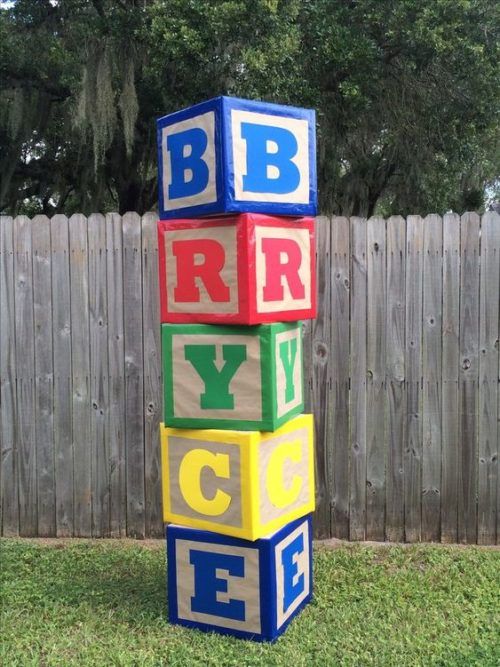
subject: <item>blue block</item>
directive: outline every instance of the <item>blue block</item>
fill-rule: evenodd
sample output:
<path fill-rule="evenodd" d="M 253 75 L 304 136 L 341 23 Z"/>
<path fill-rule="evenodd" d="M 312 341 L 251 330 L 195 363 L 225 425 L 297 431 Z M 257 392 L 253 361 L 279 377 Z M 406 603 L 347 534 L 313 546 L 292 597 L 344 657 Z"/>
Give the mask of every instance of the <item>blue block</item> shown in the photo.
<path fill-rule="evenodd" d="M 226 97 L 219 97 L 158 119 L 157 124 L 159 179 L 159 210 L 161 219 L 198 217 L 209 214 L 237 212 L 256 212 L 279 215 L 315 215 L 317 208 L 315 133 L 315 112 L 311 110 Z"/>
<path fill-rule="evenodd" d="M 270 536 L 252 542 L 205 531 L 170 524 L 166 529 L 167 547 L 169 622 L 181 625 L 258 641 L 272 641 L 282 634 L 290 622 L 312 597 L 312 531 L 311 514 L 290 523 Z"/>

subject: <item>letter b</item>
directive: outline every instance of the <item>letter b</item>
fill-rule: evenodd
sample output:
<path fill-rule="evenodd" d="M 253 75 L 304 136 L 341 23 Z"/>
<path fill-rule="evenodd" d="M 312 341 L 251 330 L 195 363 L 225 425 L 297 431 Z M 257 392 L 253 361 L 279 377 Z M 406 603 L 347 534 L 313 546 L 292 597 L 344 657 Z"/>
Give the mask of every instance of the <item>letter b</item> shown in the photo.
<path fill-rule="evenodd" d="M 205 131 L 200 128 L 193 128 L 167 136 L 167 149 L 170 154 L 171 174 L 171 183 L 168 188 L 168 195 L 170 200 L 193 196 L 202 192 L 206 189 L 209 179 L 209 168 L 203 157 L 208 145 L 208 139 Z"/>
<path fill-rule="evenodd" d="M 246 140 L 247 150 L 247 173 L 243 177 L 243 190 L 248 192 L 282 194 L 294 192 L 300 184 L 300 171 L 292 159 L 296 155 L 298 148 L 297 140 L 292 132 L 280 127 L 243 122 L 241 126 L 241 137 Z"/>

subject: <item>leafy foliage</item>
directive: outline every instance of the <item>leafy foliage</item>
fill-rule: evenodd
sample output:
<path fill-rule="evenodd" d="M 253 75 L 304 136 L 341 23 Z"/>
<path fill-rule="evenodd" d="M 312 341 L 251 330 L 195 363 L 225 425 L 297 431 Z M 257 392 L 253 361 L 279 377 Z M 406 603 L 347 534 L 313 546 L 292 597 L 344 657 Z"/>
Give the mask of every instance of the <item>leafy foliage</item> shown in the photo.
<path fill-rule="evenodd" d="M 50 213 L 117 209 L 142 212 L 155 206 L 157 192 L 155 118 L 212 96 L 227 94 L 314 107 L 318 112 L 318 173 L 322 209 L 329 212 L 361 215 L 458 210 L 482 207 L 485 195 L 498 183 L 500 165 L 498 119 L 500 92 L 499 4 L 491 0 L 314 0 L 58 0 L 17 0 L 12 7 L 0 11 L 0 210 Z"/>

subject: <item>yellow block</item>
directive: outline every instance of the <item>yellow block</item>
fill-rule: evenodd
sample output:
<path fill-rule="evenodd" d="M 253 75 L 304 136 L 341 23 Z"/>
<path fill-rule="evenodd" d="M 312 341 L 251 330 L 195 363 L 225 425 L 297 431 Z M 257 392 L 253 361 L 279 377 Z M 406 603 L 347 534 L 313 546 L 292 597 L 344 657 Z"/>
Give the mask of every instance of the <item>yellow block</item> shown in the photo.
<path fill-rule="evenodd" d="M 161 427 L 163 514 L 164 521 L 212 531 L 253 541 L 277 530 L 291 521 L 313 511 L 315 506 L 314 483 L 313 415 L 298 415 L 274 432 L 251 432 L 227 430 L 196 430 Z"/>

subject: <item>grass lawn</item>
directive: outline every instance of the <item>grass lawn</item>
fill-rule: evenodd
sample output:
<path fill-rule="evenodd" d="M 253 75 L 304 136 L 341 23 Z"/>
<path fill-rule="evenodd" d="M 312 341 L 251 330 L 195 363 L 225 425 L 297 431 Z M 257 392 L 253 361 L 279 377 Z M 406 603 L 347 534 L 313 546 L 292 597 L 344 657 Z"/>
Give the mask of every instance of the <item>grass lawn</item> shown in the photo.
<path fill-rule="evenodd" d="M 302 665 L 461 665 L 500 665 L 500 550 L 430 546 L 376 548 L 351 544 L 330 551 L 320 545 L 315 552 L 315 599 L 291 625 L 283 637 L 274 645 L 254 643 L 170 626 L 166 620 L 164 548 L 162 542 L 144 544 L 127 541 L 29 541 L 4 539 L 1 544 L 2 614 L 0 629 L 0 663 L 7 667 L 60 665 L 97 666 L 117 665 L 130 666 L 255 665 L 296 667 Z"/>

